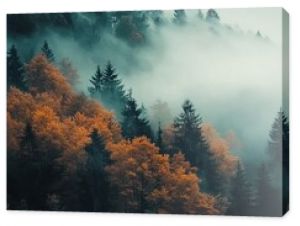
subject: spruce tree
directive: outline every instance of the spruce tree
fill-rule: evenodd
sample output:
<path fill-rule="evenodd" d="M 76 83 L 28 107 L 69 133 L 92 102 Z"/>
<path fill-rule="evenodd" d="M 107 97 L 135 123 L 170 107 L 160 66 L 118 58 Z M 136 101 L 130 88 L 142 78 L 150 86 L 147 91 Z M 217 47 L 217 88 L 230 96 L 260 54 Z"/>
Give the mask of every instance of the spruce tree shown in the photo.
<path fill-rule="evenodd" d="M 86 146 L 85 150 L 87 154 L 87 158 L 85 166 L 85 171 L 83 177 L 83 182 L 82 184 L 83 188 L 81 191 L 84 197 L 82 205 L 83 210 L 88 211 L 101 212 L 105 212 L 110 210 L 109 199 L 109 186 L 108 177 L 105 169 L 110 163 L 110 159 L 109 154 L 105 147 L 105 143 L 103 138 L 95 128 L 90 135 L 91 143 Z"/>
<path fill-rule="evenodd" d="M 191 162 L 192 165 L 199 167 L 200 172 L 203 168 L 203 157 L 208 148 L 204 138 L 201 131 L 201 126 L 202 120 L 200 116 L 196 112 L 192 103 L 187 99 L 182 106 L 183 112 L 179 116 L 175 118 L 173 125 L 175 132 L 175 141 L 174 146 L 176 151 L 182 151 L 185 155 L 187 160 Z"/>
<path fill-rule="evenodd" d="M 8 52 L 7 57 L 7 87 L 8 89 L 13 86 L 21 90 L 26 90 L 25 79 L 25 71 L 23 63 L 21 61 L 16 48 L 15 45 L 12 45 Z"/>
<path fill-rule="evenodd" d="M 209 9 L 207 12 L 206 17 L 206 21 L 214 23 L 216 23 L 220 21 L 220 18 L 217 12 L 215 12 L 217 11 L 213 9 Z"/>
<path fill-rule="evenodd" d="M 160 149 L 161 152 L 164 152 L 163 144 L 163 140 L 162 136 L 163 132 L 161 127 L 161 123 L 159 121 L 158 127 L 156 139 L 156 144 Z"/>
<path fill-rule="evenodd" d="M 41 49 L 43 55 L 47 58 L 50 63 L 52 63 L 56 60 L 55 59 L 52 49 L 50 49 L 47 41 L 44 41 L 44 43 Z"/>
<path fill-rule="evenodd" d="M 238 162 L 235 175 L 232 177 L 231 185 L 230 202 L 231 204 L 228 210 L 228 214 L 233 215 L 239 215 L 243 216 L 248 215 L 252 212 L 253 204 L 253 198 L 251 190 L 251 187 L 247 179 L 244 169 L 241 164 L 242 163 Z"/>
<path fill-rule="evenodd" d="M 269 216 L 276 215 L 276 210 L 280 208 L 279 198 L 279 194 L 276 194 L 276 190 L 273 188 L 270 176 L 267 168 L 265 164 L 263 163 L 260 167 L 258 171 L 257 189 L 256 200 L 256 206 L 255 210 L 257 215 L 265 216 Z"/>
<path fill-rule="evenodd" d="M 103 77 L 104 77 L 103 73 L 102 73 L 99 65 L 98 64 L 95 75 L 92 76 L 90 80 L 90 84 L 91 82 L 92 86 L 88 87 L 88 90 L 91 96 L 97 99 L 101 98 L 102 91 L 103 87 Z"/>
<path fill-rule="evenodd" d="M 186 22 L 186 15 L 185 10 L 174 10 L 174 14 L 172 15 L 174 15 L 173 22 L 178 25 L 184 25 Z"/>
<path fill-rule="evenodd" d="M 121 123 L 122 127 L 123 136 L 129 139 L 133 139 L 135 137 L 142 136 L 144 135 L 151 139 L 153 139 L 153 135 L 149 122 L 146 118 L 142 117 L 143 113 L 143 109 L 139 107 L 138 106 L 135 99 L 132 97 L 132 93 L 133 92 L 129 91 L 124 109 L 122 113 L 123 119 Z"/>

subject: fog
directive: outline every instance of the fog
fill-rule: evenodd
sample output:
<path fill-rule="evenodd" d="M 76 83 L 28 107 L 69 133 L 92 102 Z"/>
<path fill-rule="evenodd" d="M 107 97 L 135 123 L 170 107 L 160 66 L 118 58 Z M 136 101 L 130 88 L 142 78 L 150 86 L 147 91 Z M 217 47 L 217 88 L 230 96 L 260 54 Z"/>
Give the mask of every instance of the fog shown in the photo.
<path fill-rule="evenodd" d="M 28 37 L 12 37 L 8 38 L 8 44 L 17 43 L 17 47 L 26 54 L 22 55 L 25 61 L 30 52 L 38 52 L 44 40 L 47 40 L 55 55 L 57 62 L 66 56 L 70 59 L 80 75 L 80 83 L 76 88 L 80 91 L 87 92 L 90 77 L 94 74 L 98 63 L 102 68 L 109 59 L 117 70 L 127 89 L 132 88 L 134 97 L 149 110 L 156 100 L 161 100 L 167 102 L 173 116 L 180 114 L 182 102 L 189 98 L 204 121 L 212 124 L 222 136 L 229 132 L 234 133 L 240 144 L 232 151 L 237 154 L 247 163 L 255 163 L 263 158 L 267 147 L 268 134 L 275 116 L 281 106 L 281 92 L 282 88 L 281 79 L 281 48 L 278 37 L 272 37 L 276 32 L 269 34 L 260 29 L 261 36 L 256 35 L 257 30 L 262 28 L 258 23 L 258 29 L 250 31 L 248 27 L 243 30 L 243 24 L 227 24 L 222 21 L 222 16 L 220 22 L 207 22 L 197 17 L 197 11 L 192 10 L 187 12 L 187 21 L 185 25 L 179 26 L 171 22 L 172 12 L 165 12 L 165 25 L 158 27 L 150 25 L 147 34 L 149 43 L 141 47 L 133 47 L 113 35 L 111 31 L 104 32 L 98 42 L 90 48 L 80 44 L 73 38 L 67 35 L 56 31 L 48 30 L 42 33 L 36 33 Z M 219 10 L 220 15 L 226 15 L 227 21 L 233 21 L 235 10 L 231 12 L 232 17 L 228 18 L 228 11 Z M 85 36 L 88 31 L 82 31 L 81 36 Z M 281 24 L 270 24 L 270 26 L 281 26 Z M 29 50 L 28 45 L 32 46 Z"/>

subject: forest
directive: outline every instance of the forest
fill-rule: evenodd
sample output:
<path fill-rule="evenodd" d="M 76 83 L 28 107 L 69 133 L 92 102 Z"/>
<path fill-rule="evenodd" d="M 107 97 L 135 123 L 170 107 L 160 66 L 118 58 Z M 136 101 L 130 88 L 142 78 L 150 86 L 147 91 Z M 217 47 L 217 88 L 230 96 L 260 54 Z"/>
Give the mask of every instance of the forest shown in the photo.
<path fill-rule="evenodd" d="M 280 105 L 274 113 L 271 124 L 266 135 L 264 157 L 256 164 L 247 164 L 247 160 L 236 151 L 245 147 L 233 131 L 226 134 L 219 132 L 219 125 L 210 122 L 201 112 L 206 107 L 203 103 L 199 109 L 197 99 L 206 99 L 210 96 L 199 95 L 196 99 L 187 95 L 183 95 L 184 99 L 175 106 L 164 100 L 163 96 L 150 105 L 143 98 L 138 83 L 129 81 L 150 80 L 154 81 L 153 77 L 145 77 L 148 67 L 143 51 L 151 51 L 152 46 L 157 44 L 153 35 L 153 29 L 166 30 L 173 26 L 177 29 L 185 29 L 189 22 L 189 14 L 184 10 L 175 10 L 168 21 L 164 11 L 147 11 L 80 13 L 28 14 L 11 14 L 7 16 L 8 39 L 7 62 L 7 209 L 13 210 L 81 211 L 90 212 L 155 213 L 180 214 L 282 216 L 284 203 L 288 198 L 288 173 L 289 123 L 287 114 Z M 227 33 L 236 32 L 233 28 L 221 24 L 218 12 L 211 8 L 205 13 L 200 10 L 196 13 L 197 21 L 212 35 L 222 35 L 225 29 Z M 81 64 L 76 64 L 72 60 L 74 52 L 52 47 L 51 42 L 58 32 L 79 47 L 83 56 Z M 250 37 L 263 45 L 270 41 L 258 31 Z M 118 41 L 113 50 L 108 51 L 107 40 Z M 145 94 L 151 96 L 156 90 L 143 86 Z M 88 53 L 98 51 L 101 56 L 86 58 Z M 146 71 L 133 77 L 126 77 L 126 73 L 131 74 L 142 70 Z M 166 90 L 156 92 L 167 94 L 170 90 L 165 83 Z M 90 58 L 97 62 L 90 66 Z M 86 66 L 91 73 L 84 74 Z M 223 109 L 219 109 L 217 114 L 222 114 Z M 109 57 L 118 53 L 119 57 Z"/>

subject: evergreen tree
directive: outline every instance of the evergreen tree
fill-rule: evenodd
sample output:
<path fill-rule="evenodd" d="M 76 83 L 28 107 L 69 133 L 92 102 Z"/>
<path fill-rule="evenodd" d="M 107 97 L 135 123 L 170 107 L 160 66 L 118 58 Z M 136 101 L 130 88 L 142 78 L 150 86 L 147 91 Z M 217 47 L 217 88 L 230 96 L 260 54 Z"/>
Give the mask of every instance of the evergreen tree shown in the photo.
<path fill-rule="evenodd" d="M 53 63 L 55 60 L 55 59 L 52 49 L 50 49 L 47 41 L 44 41 L 44 43 L 41 49 L 43 55 L 45 55 L 49 62 Z"/>
<path fill-rule="evenodd" d="M 204 19 L 204 15 L 201 9 L 199 9 L 197 15 L 200 20 L 203 20 Z"/>
<path fill-rule="evenodd" d="M 120 119 L 121 117 L 123 107 L 124 109 L 126 98 L 124 89 L 121 81 L 116 71 L 110 62 L 108 62 L 103 73 L 98 65 L 95 75 L 90 79 L 92 86 L 88 88 L 91 96 L 95 98 L 99 101 L 107 108 L 115 113 L 117 118 Z"/>
<path fill-rule="evenodd" d="M 270 175 L 272 180 L 276 187 L 280 187 L 282 183 L 283 206 L 285 209 L 288 208 L 289 198 L 289 123 L 288 118 L 282 110 L 280 110 L 272 126 L 269 136 L 270 137 L 268 151 L 269 159 L 268 166 L 270 170 Z"/>
<path fill-rule="evenodd" d="M 252 210 L 253 204 L 251 189 L 250 185 L 246 177 L 245 171 L 244 170 L 240 162 L 239 162 L 237 166 L 236 172 L 231 182 L 231 187 L 230 202 L 231 204 L 228 210 L 228 214 L 245 216 L 250 214 Z"/>
<path fill-rule="evenodd" d="M 203 157 L 206 152 L 208 148 L 201 131 L 201 126 L 202 120 L 198 114 L 196 114 L 193 104 L 187 99 L 182 106 L 183 111 L 175 120 L 173 125 L 175 130 L 175 141 L 174 146 L 177 151 L 182 151 L 185 155 L 187 160 L 191 162 L 192 165 L 199 167 L 199 173 L 203 168 Z"/>
<path fill-rule="evenodd" d="M 218 168 L 218 164 L 217 160 L 213 154 L 209 151 L 205 151 L 204 157 L 205 161 L 203 161 L 205 173 L 204 177 L 203 185 L 203 189 L 211 194 L 220 196 L 224 197 L 227 196 L 226 191 L 226 178 L 221 173 Z"/>
<path fill-rule="evenodd" d="M 14 86 L 19 89 L 24 91 L 25 89 L 26 91 L 25 78 L 25 73 L 24 66 L 19 57 L 17 51 L 16 47 L 13 44 L 7 54 L 7 85 L 8 89 L 12 86 Z"/>
<path fill-rule="evenodd" d="M 149 122 L 146 118 L 142 117 L 143 115 L 143 109 L 139 107 L 138 106 L 135 99 L 132 97 L 132 93 L 130 90 L 128 96 L 127 94 L 127 99 L 123 113 L 122 111 L 123 120 L 121 124 L 124 137 L 129 138 L 127 139 L 132 139 L 135 137 L 142 136 L 144 135 L 151 139 L 153 139 L 153 135 Z"/>
<path fill-rule="evenodd" d="M 100 67 L 98 64 L 95 75 L 91 77 L 90 82 L 93 85 L 88 88 L 91 96 L 95 98 L 100 98 L 101 96 L 102 91 L 103 87 L 103 78 L 104 76 L 100 69 Z"/>
<path fill-rule="evenodd" d="M 163 132 L 161 127 L 161 123 L 159 121 L 158 127 L 156 140 L 156 144 L 160 149 L 161 152 L 165 151 L 162 149 L 164 149 L 163 146 L 163 141 L 162 134 Z"/>
<path fill-rule="evenodd" d="M 15 171 L 8 171 L 8 191 L 17 191 L 18 195 L 14 197 L 10 194 L 7 195 L 10 197 L 19 199 L 10 202 L 18 205 L 10 207 L 13 209 L 18 209 L 23 208 L 31 210 L 44 210 L 48 209 L 47 202 L 48 196 L 58 191 L 55 188 L 61 179 L 63 168 L 57 161 L 63 152 L 53 149 L 45 151 L 38 147 L 38 140 L 30 124 L 27 124 L 24 131 L 24 135 L 21 139 L 20 146 L 20 150 L 16 157 L 17 162 Z M 11 173 L 18 173 L 15 176 Z M 14 178 L 14 182 L 10 179 Z M 15 185 L 15 189 L 11 188 Z"/>
<path fill-rule="evenodd" d="M 101 135 L 100 136 L 98 132 L 95 128 L 90 135 L 91 143 L 86 146 L 85 150 L 87 153 L 87 161 L 86 161 L 82 184 L 83 188 L 81 192 L 83 197 L 82 204 L 81 208 L 86 211 L 105 212 L 110 210 L 109 201 L 109 183 L 107 174 L 105 170 L 106 166 L 110 165 L 110 159 L 108 151 L 106 150 L 104 140 Z"/>
<path fill-rule="evenodd" d="M 220 21 L 220 18 L 217 12 L 215 12 L 217 11 L 213 9 L 209 9 L 207 12 L 206 17 L 206 21 L 216 23 Z"/>
<path fill-rule="evenodd" d="M 269 216 L 276 215 L 277 210 L 281 208 L 280 206 L 281 206 L 279 202 L 280 198 L 280 194 L 276 194 L 276 192 L 271 183 L 271 179 L 269 175 L 267 167 L 263 164 L 262 164 L 258 172 L 257 190 L 256 201 L 256 214 L 258 215 L 265 216 Z"/>
<path fill-rule="evenodd" d="M 174 14 L 173 22 L 178 25 L 184 25 L 186 22 L 186 15 L 185 10 L 175 10 L 173 16 Z"/>

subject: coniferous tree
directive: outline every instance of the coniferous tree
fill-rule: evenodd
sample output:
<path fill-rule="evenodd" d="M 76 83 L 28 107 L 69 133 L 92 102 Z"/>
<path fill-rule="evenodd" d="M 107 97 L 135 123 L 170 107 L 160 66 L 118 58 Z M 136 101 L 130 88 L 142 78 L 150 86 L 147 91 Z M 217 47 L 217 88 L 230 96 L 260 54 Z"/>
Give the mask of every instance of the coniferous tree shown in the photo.
<path fill-rule="evenodd" d="M 235 215 L 242 215 L 240 216 L 248 215 L 251 213 L 253 206 L 253 199 L 250 185 L 246 177 L 245 171 L 240 162 L 238 162 L 236 172 L 232 179 L 231 183 L 231 187 L 230 202 L 231 204 L 228 210 L 228 214 Z"/>
<path fill-rule="evenodd" d="M 193 104 L 187 99 L 182 106 L 183 111 L 175 120 L 173 125 L 175 132 L 175 140 L 174 147 L 178 150 L 182 151 L 185 155 L 187 160 L 191 162 L 191 164 L 195 166 L 199 166 L 199 173 L 203 168 L 203 157 L 208 148 L 201 131 L 201 126 L 202 120 L 200 116 L 196 113 Z"/>
<path fill-rule="evenodd" d="M 16 206 L 12 206 L 12 209 L 19 209 L 21 206 L 26 209 L 33 210 L 44 210 L 48 209 L 47 202 L 48 196 L 57 192 L 56 187 L 62 176 L 63 168 L 56 160 L 61 156 L 62 152 L 58 150 L 53 149 L 45 151 L 38 146 L 38 140 L 30 124 L 27 124 L 24 131 L 24 135 L 21 139 L 20 146 L 20 151 L 16 157 L 17 163 L 17 172 L 13 171 L 8 171 L 8 178 L 14 178 L 14 181 L 8 180 L 8 191 L 15 191 L 10 187 L 17 186 L 18 196 L 19 200 L 11 203 L 20 203 Z M 17 173 L 16 177 L 12 176 L 11 173 Z M 7 195 L 11 198 L 11 194 Z"/>
<path fill-rule="evenodd" d="M 262 164 L 259 169 L 258 174 L 257 187 L 256 202 L 256 206 L 255 210 L 257 215 L 268 216 L 276 215 L 277 210 L 281 208 L 280 206 L 281 206 L 279 202 L 280 197 L 279 194 L 276 194 L 276 190 L 273 188 L 270 176 L 267 168 L 265 164 Z"/>
<path fill-rule="evenodd" d="M 220 21 L 220 18 L 217 12 L 215 12 L 217 11 L 213 9 L 209 9 L 207 12 L 206 17 L 206 21 L 216 23 Z"/>
<path fill-rule="evenodd" d="M 161 127 L 161 123 L 159 121 L 158 127 L 156 140 L 156 144 L 159 148 L 162 153 L 163 151 L 163 140 L 162 136 L 163 132 Z"/>
<path fill-rule="evenodd" d="M 220 173 L 223 173 L 219 171 L 218 164 L 216 157 L 209 150 L 204 153 L 203 157 L 204 161 L 203 160 L 204 167 L 203 167 L 205 171 L 204 174 L 205 174 L 203 178 L 204 178 L 203 185 L 206 191 L 214 195 L 217 195 L 225 197 L 227 194 L 225 185 L 227 184 L 226 182 L 226 178 L 223 177 L 225 176 Z"/>
<path fill-rule="evenodd" d="M 108 62 L 103 73 L 98 65 L 95 75 L 90 79 L 92 86 L 88 88 L 91 96 L 98 100 L 107 108 L 115 113 L 118 119 L 120 119 L 122 111 L 125 105 L 126 98 L 124 88 L 120 79 L 115 69 L 110 62 Z"/>
<path fill-rule="evenodd" d="M 199 9 L 197 15 L 200 20 L 203 20 L 204 19 L 204 15 L 201 9 Z"/>
<path fill-rule="evenodd" d="M 278 115 L 274 121 L 272 128 L 269 135 L 270 139 L 269 142 L 268 151 L 269 159 L 268 166 L 270 170 L 270 175 L 275 186 L 279 188 L 282 185 L 283 206 L 285 209 L 288 208 L 289 198 L 289 123 L 288 118 L 282 110 L 278 111 Z"/>
<path fill-rule="evenodd" d="M 178 25 L 184 25 L 186 22 L 186 15 L 185 10 L 175 10 L 173 16 L 174 14 L 173 22 Z"/>
<path fill-rule="evenodd" d="M 149 122 L 146 118 L 142 117 L 143 115 L 143 109 L 139 107 L 138 106 L 135 99 L 132 97 L 132 93 L 130 90 L 128 96 L 127 94 L 127 99 L 123 113 L 122 111 L 123 120 L 121 124 L 124 137 L 129 138 L 127 139 L 132 139 L 135 137 L 142 136 L 144 135 L 151 139 L 153 139 L 153 135 Z"/>
<path fill-rule="evenodd" d="M 83 177 L 83 188 L 81 192 L 83 197 L 81 209 L 82 208 L 87 211 L 105 212 L 110 210 L 109 201 L 109 184 L 107 174 L 105 168 L 110 164 L 110 159 L 108 151 L 106 150 L 104 140 L 101 135 L 100 136 L 98 132 L 95 128 L 90 135 L 91 143 L 87 145 L 85 149 L 87 153 L 87 160 L 85 166 L 85 171 Z"/>
<path fill-rule="evenodd" d="M 21 61 L 19 56 L 18 55 L 16 47 L 13 44 L 7 54 L 7 85 L 8 89 L 12 86 L 14 86 L 19 89 L 24 91 L 25 89 L 26 91 L 25 78 L 25 72 L 23 63 Z"/>
<path fill-rule="evenodd" d="M 91 77 L 90 82 L 93 85 L 88 88 L 91 96 L 97 99 L 97 98 L 101 98 L 102 91 L 103 87 L 103 78 L 104 76 L 100 69 L 100 67 L 98 64 L 95 75 Z"/>
<path fill-rule="evenodd" d="M 44 41 L 44 43 L 41 49 L 43 55 L 45 55 L 45 56 L 48 60 L 48 61 L 52 63 L 56 60 L 55 59 L 52 49 L 49 46 L 47 41 Z"/>

